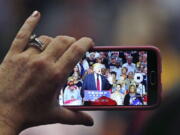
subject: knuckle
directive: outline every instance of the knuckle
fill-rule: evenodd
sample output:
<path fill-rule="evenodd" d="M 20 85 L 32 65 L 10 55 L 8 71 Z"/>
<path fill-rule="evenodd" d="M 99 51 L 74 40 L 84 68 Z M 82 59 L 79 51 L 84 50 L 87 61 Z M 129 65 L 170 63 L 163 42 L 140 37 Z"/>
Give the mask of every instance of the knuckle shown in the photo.
<path fill-rule="evenodd" d="M 66 36 L 57 36 L 56 39 L 60 41 L 60 42 L 64 44 L 68 44 L 72 42 L 72 40 L 75 40 L 70 37 Z"/>
<path fill-rule="evenodd" d="M 48 36 L 44 35 L 41 36 L 37 38 L 44 43 L 50 43 L 52 40 L 52 38 Z"/>
<path fill-rule="evenodd" d="M 91 43 L 93 42 L 92 38 L 88 37 L 82 37 L 82 41 L 83 40 L 87 41 Z"/>
<path fill-rule="evenodd" d="M 76 52 L 81 54 L 84 53 L 85 50 L 83 48 L 80 44 L 75 43 L 72 47 L 72 50 Z"/>
<path fill-rule="evenodd" d="M 12 58 L 5 58 L 3 61 L 4 64 L 7 65 L 12 64 L 13 65 L 17 62 L 15 57 L 10 57 Z"/>
<path fill-rule="evenodd" d="M 44 57 L 41 57 L 33 59 L 30 63 L 30 66 L 34 67 L 43 68 L 47 67 L 48 63 L 48 60 Z"/>
<path fill-rule="evenodd" d="M 68 75 L 66 70 L 64 68 L 60 68 L 58 67 L 57 69 L 57 65 L 56 67 L 55 65 L 52 71 L 50 76 L 49 76 L 51 79 L 52 80 L 55 82 L 59 83 L 60 80 L 61 82 L 62 84 L 64 80 L 65 82 L 67 75 Z M 64 72 L 61 71 L 64 70 Z"/>
<path fill-rule="evenodd" d="M 31 28 L 34 23 L 34 21 L 30 19 L 29 18 L 26 22 L 26 24 L 30 26 Z"/>
<path fill-rule="evenodd" d="M 16 57 L 16 61 L 19 62 L 25 63 L 30 60 L 29 59 L 30 56 L 26 54 L 20 54 L 20 55 Z"/>
<path fill-rule="evenodd" d="M 49 38 L 49 37 L 45 35 L 42 35 L 37 38 L 39 39 L 45 39 Z"/>
<path fill-rule="evenodd" d="M 76 41 L 76 38 L 72 37 L 69 37 L 69 38 L 71 42 L 72 43 Z"/>
<path fill-rule="evenodd" d="M 50 37 L 45 35 L 41 35 L 41 37 L 40 35 L 38 39 L 53 39 Z"/>
<path fill-rule="evenodd" d="M 29 36 L 27 34 L 26 32 L 21 32 L 16 35 L 16 39 L 23 39 Z"/>

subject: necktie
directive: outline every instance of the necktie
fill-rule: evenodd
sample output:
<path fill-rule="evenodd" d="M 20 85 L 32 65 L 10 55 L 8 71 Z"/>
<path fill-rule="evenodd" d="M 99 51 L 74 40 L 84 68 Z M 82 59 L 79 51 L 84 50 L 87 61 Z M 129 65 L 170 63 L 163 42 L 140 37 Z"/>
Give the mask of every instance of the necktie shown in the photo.
<path fill-rule="evenodd" d="M 99 75 L 97 73 L 97 90 L 101 91 L 100 90 L 100 84 Z"/>

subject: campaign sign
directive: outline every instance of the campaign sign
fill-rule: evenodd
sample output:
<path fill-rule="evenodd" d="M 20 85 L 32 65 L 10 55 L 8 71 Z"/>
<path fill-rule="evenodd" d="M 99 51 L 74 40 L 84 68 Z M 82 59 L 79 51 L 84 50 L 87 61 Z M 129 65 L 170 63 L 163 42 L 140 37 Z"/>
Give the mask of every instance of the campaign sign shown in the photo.
<path fill-rule="evenodd" d="M 110 90 L 100 90 L 102 91 L 96 90 L 84 90 L 84 101 L 94 101 L 103 96 L 110 98 L 111 92 Z"/>

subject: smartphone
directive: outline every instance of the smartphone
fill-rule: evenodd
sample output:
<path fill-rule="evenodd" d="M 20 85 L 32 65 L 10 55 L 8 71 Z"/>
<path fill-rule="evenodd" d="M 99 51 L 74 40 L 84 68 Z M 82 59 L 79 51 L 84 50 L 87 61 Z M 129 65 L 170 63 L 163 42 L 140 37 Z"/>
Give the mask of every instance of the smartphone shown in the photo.
<path fill-rule="evenodd" d="M 60 88 L 59 104 L 70 109 L 79 110 L 103 110 L 126 109 L 152 109 L 156 107 L 160 104 L 161 94 L 161 63 L 160 50 L 153 46 L 98 46 L 90 49 L 78 63 L 70 74 L 64 87 Z"/>

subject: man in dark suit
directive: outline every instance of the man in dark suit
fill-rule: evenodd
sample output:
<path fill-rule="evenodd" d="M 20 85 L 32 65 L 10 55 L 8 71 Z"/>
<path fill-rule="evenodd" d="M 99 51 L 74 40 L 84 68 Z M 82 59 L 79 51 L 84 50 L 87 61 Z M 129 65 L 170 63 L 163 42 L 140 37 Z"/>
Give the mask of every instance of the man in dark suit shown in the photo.
<path fill-rule="evenodd" d="M 112 85 L 105 76 L 101 75 L 101 64 L 97 63 L 93 65 L 93 69 L 94 73 L 86 75 L 83 81 L 83 83 L 81 91 L 81 96 L 84 97 L 84 90 L 100 90 L 98 91 L 105 90 L 109 90 L 112 86 Z"/>

